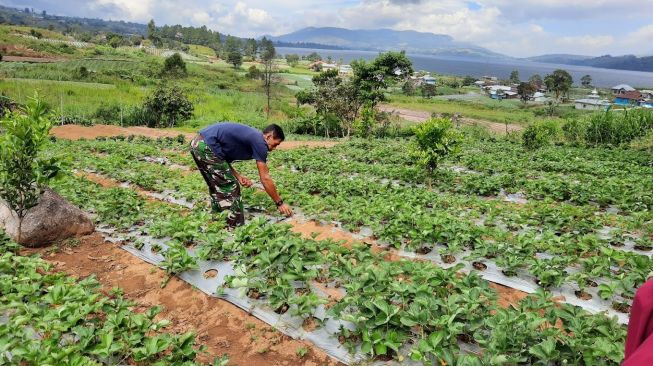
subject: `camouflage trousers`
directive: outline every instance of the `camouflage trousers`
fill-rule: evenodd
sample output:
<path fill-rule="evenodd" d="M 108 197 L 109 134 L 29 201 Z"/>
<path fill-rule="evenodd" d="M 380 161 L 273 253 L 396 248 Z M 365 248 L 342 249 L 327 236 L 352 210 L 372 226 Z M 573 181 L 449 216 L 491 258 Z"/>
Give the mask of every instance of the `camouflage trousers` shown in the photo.
<path fill-rule="evenodd" d="M 241 192 L 239 183 L 233 174 L 228 163 L 220 158 L 214 155 L 199 133 L 190 143 L 190 152 L 197 166 L 208 186 L 211 200 L 211 205 L 212 211 L 216 213 L 228 210 L 227 223 L 230 227 L 241 226 L 244 222 L 243 204 L 241 198 Z"/>

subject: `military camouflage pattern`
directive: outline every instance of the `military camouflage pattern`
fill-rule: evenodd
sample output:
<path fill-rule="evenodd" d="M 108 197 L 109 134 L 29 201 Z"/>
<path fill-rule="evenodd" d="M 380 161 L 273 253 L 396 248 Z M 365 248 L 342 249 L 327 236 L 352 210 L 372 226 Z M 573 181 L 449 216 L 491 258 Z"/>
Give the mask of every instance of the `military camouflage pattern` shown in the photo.
<path fill-rule="evenodd" d="M 213 154 L 199 134 L 191 141 L 190 148 L 190 152 L 197 166 L 208 186 L 211 199 L 212 212 L 221 212 L 229 209 L 227 224 L 232 227 L 239 226 L 244 224 L 243 204 L 241 198 L 241 192 L 239 183 L 231 171 L 229 164 Z"/>

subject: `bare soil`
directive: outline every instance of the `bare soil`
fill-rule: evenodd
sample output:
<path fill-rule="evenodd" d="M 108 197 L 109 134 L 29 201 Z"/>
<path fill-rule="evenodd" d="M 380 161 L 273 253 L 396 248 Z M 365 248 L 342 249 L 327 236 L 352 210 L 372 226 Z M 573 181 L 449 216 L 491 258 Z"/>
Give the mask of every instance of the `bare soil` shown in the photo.
<path fill-rule="evenodd" d="M 387 104 L 385 105 L 379 105 L 377 109 L 394 114 L 407 121 L 414 122 L 422 122 L 431 118 L 431 112 L 420 110 L 414 110 L 396 107 Z M 506 130 L 506 125 L 502 123 L 470 118 L 463 118 L 460 119 L 460 123 L 464 125 L 477 125 L 485 128 L 491 132 L 499 134 L 505 134 Z M 516 132 L 524 130 L 520 125 L 508 124 L 508 132 Z"/>
<path fill-rule="evenodd" d="M 75 247 L 65 247 L 55 252 L 48 248 L 25 250 L 23 254 L 39 253 L 58 270 L 80 279 L 93 275 L 101 282 L 103 291 L 108 292 L 113 286 L 124 289 L 125 297 L 138 303 L 136 311 L 143 311 L 149 306 L 164 305 L 164 311 L 158 316 L 169 320 L 173 323 L 166 330 L 177 333 L 196 331 L 198 342 L 207 346 L 210 355 L 215 356 L 228 353 L 232 365 L 273 366 L 300 365 L 311 366 L 340 364 L 331 359 L 322 351 L 309 343 L 290 338 L 226 301 L 208 296 L 175 277 L 171 278 L 166 287 L 161 289 L 160 284 L 165 275 L 163 271 L 131 255 L 114 244 L 105 241 L 99 232 L 80 238 L 80 244 Z M 309 353 L 302 358 L 297 355 L 297 350 L 302 347 L 310 349 Z M 210 356 L 203 361 L 210 361 Z"/>
<path fill-rule="evenodd" d="M 65 60 L 65 58 L 59 57 L 54 57 L 41 52 L 36 51 L 24 45 L 18 44 L 0 44 L 0 51 L 3 55 L 2 61 L 34 62 L 56 62 Z"/>
<path fill-rule="evenodd" d="M 94 139 L 98 137 L 127 136 L 132 135 L 143 136 L 151 138 L 168 137 L 175 137 L 181 134 L 185 136 L 187 140 L 191 139 L 197 134 L 168 129 L 150 128 L 141 126 L 123 127 L 112 125 L 103 125 L 99 124 L 91 126 L 70 125 L 56 126 L 52 128 L 51 135 L 58 138 L 74 140 L 83 139 Z M 334 141 L 324 141 L 315 140 L 311 141 L 285 141 L 277 147 L 278 150 L 286 150 L 301 147 L 332 147 L 340 142 Z"/>

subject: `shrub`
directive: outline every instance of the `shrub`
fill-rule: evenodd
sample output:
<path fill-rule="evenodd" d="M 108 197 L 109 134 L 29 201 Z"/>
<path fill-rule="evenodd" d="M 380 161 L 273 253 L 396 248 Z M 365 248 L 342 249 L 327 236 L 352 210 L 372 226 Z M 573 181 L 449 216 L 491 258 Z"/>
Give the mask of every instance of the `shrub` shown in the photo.
<path fill-rule="evenodd" d="M 48 139 L 48 135 L 53 123 L 48 112 L 47 105 L 36 96 L 20 111 L 8 113 L 0 122 L 3 132 L 0 136 L 0 195 L 17 214 L 19 219 L 19 227 L 28 209 L 36 205 L 47 182 L 59 173 L 60 167 L 55 158 L 43 158 L 38 154 Z"/>
<path fill-rule="evenodd" d="M 262 77 L 262 73 L 255 65 L 251 65 L 248 69 L 247 74 L 246 74 L 248 78 L 253 79 L 261 79 Z"/>
<path fill-rule="evenodd" d="M 450 120 L 441 118 L 442 119 L 431 119 L 414 128 L 415 137 L 413 149 L 413 153 L 418 159 L 418 163 L 424 167 L 428 172 L 430 176 L 438 165 L 442 158 L 457 151 L 462 143 L 462 135 L 458 130 L 454 129 Z"/>
<path fill-rule="evenodd" d="M 121 107 L 116 104 L 108 104 L 110 105 L 101 104 L 96 110 L 92 118 L 98 123 L 110 124 L 120 121 Z"/>
<path fill-rule="evenodd" d="M 559 125 L 554 121 L 541 121 L 530 125 L 523 131 L 522 138 L 524 147 L 531 149 L 535 149 L 550 144 L 554 138 L 559 135 Z"/>
<path fill-rule="evenodd" d="M 644 110 L 629 110 L 619 114 L 609 110 L 605 112 L 593 114 L 588 118 L 585 139 L 588 143 L 595 144 L 616 144 L 627 143 L 644 135 L 653 129 L 653 112 Z"/>
<path fill-rule="evenodd" d="M 176 77 L 185 76 L 187 73 L 186 65 L 184 61 L 179 53 L 175 53 L 165 59 L 162 74 L 169 76 Z"/>
<path fill-rule="evenodd" d="M 563 124 L 562 129 L 566 141 L 574 143 L 580 143 L 584 141 L 586 131 L 587 127 L 587 124 L 584 119 L 574 118 L 573 119 L 569 119 Z"/>
<path fill-rule="evenodd" d="M 148 120 L 148 127 L 174 127 L 178 122 L 182 122 L 191 118 L 193 114 L 193 105 L 181 89 L 175 86 L 170 87 L 166 86 L 159 86 L 146 99 L 143 106 L 152 116 Z"/>

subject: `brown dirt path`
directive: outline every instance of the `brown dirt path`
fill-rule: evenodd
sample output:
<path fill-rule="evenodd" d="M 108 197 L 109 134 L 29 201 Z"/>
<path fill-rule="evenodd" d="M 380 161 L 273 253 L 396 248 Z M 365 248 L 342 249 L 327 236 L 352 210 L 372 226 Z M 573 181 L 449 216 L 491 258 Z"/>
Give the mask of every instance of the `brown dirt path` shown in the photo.
<path fill-rule="evenodd" d="M 431 116 L 431 112 L 420 110 L 414 110 L 392 106 L 385 104 L 377 106 L 379 110 L 393 114 L 394 114 L 403 119 L 412 122 L 422 122 L 428 120 Z M 499 134 L 505 134 L 506 130 L 505 124 L 497 122 L 463 117 L 459 120 L 463 124 L 472 126 L 477 125 L 485 128 L 491 132 Z M 523 127 L 515 124 L 508 124 L 508 132 L 518 132 L 523 130 Z"/>
<path fill-rule="evenodd" d="M 164 271 L 143 261 L 119 248 L 119 244 L 106 243 L 100 233 L 95 233 L 80 238 L 80 243 L 73 247 L 62 246 L 57 252 L 47 248 L 35 250 L 24 250 L 24 254 L 40 253 L 44 259 L 53 264 L 56 270 L 81 279 L 93 275 L 97 278 L 102 285 L 103 291 L 107 292 L 115 286 L 124 289 L 125 297 L 138 303 L 136 311 L 143 311 L 149 306 L 164 305 L 164 310 L 158 317 L 170 320 L 171 324 L 167 331 L 179 333 L 189 331 L 196 331 L 198 343 L 206 345 L 211 356 L 204 360 L 208 362 L 211 358 L 225 353 L 229 355 L 231 365 L 274 366 L 300 365 L 307 366 L 330 365 L 340 365 L 310 343 L 292 339 L 226 301 L 208 296 L 174 276 L 164 289 L 160 288 L 160 284 L 165 275 Z M 297 350 L 303 347 L 310 351 L 301 359 L 297 354 Z"/>
<path fill-rule="evenodd" d="M 182 132 L 171 129 L 162 129 L 137 126 L 127 127 L 123 127 L 112 125 L 103 125 L 99 124 L 91 126 L 70 125 L 56 126 L 52 128 L 51 135 L 58 138 L 74 140 L 83 139 L 94 139 L 98 137 L 124 136 L 133 135 L 143 136 L 151 138 L 168 137 L 175 137 L 181 134 L 185 136 L 187 140 L 194 137 L 195 133 Z M 332 147 L 339 143 L 338 141 L 327 141 L 312 140 L 308 141 L 284 141 L 278 148 L 278 150 L 286 150 L 301 147 Z"/>

